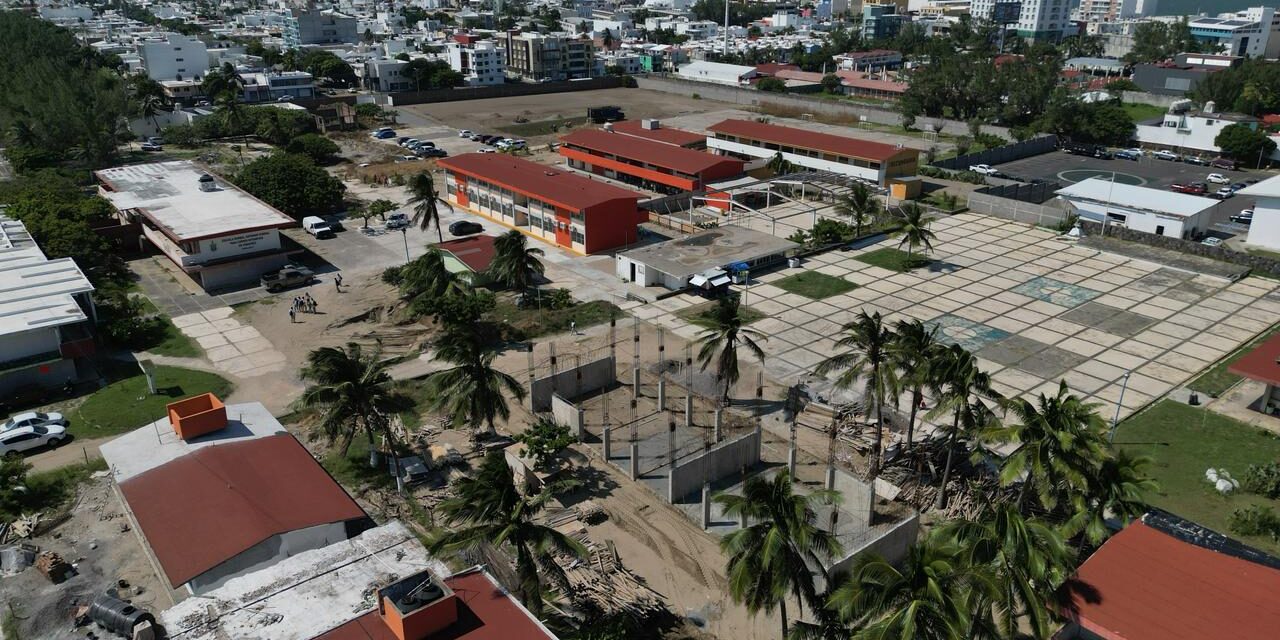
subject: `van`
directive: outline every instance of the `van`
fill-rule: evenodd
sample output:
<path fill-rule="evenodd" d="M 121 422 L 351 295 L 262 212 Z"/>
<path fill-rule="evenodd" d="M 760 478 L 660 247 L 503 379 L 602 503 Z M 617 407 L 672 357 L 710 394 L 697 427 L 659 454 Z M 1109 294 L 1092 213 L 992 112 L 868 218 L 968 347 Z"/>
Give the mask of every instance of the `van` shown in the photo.
<path fill-rule="evenodd" d="M 334 235 L 327 222 L 321 218 L 316 216 L 307 216 L 302 221 L 302 226 L 305 231 L 319 239 L 331 237 Z"/>
<path fill-rule="evenodd" d="M 1219 157 L 1214 159 L 1209 163 L 1211 167 L 1221 169 L 1232 171 L 1237 170 L 1237 164 L 1233 159 Z"/>

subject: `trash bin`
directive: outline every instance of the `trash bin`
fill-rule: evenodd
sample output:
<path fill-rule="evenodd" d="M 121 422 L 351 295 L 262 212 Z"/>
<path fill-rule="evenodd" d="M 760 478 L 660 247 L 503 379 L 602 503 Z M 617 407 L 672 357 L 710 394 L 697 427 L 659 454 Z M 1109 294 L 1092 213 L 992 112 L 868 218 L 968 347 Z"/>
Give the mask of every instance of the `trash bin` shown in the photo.
<path fill-rule="evenodd" d="M 799 268 L 801 265 L 801 259 L 797 257 L 787 258 L 788 268 Z"/>

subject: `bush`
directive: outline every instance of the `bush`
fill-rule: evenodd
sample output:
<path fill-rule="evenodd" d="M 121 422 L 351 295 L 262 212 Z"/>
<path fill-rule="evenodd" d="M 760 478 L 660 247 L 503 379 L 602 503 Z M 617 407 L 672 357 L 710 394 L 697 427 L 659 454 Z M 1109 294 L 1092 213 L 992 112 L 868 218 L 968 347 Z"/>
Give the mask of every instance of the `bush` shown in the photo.
<path fill-rule="evenodd" d="M 1275 540 L 1280 540 L 1280 519 L 1272 508 L 1259 505 L 1251 505 L 1244 508 L 1234 510 L 1228 520 L 1228 527 L 1234 533 L 1245 536 L 1269 536 Z"/>
<path fill-rule="evenodd" d="M 161 135 L 167 145 L 173 145 L 184 148 L 195 148 L 203 145 L 203 140 L 197 135 L 197 131 L 193 126 L 184 124 L 185 125 L 174 125 L 168 126 L 162 129 Z"/>
<path fill-rule="evenodd" d="M 305 156 L 291 153 L 278 153 L 252 161 L 236 174 L 233 181 L 236 185 L 275 208 L 296 218 L 312 215 L 331 213 L 341 208 L 346 188 L 339 179 L 330 175 Z"/>
<path fill-rule="evenodd" d="M 327 164 L 333 162 L 339 152 L 339 146 L 328 138 L 322 135 L 313 133 L 308 133 L 293 138 L 286 147 L 286 151 L 307 156 L 314 162 L 318 164 Z"/>
<path fill-rule="evenodd" d="M 62 155 L 46 149 L 15 145 L 7 148 L 4 152 L 14 170 L 19 174 L 23 174 L 40 169 L 54 166 L 63 159 Z"/>
<path fill-rule="evenodd" d="M 993 134 L 980 132 L 974 136 L 974 141 L 987 149 L 997 148 L 1006 145 L 1007 141 L 999 136 Z"/>
<path fill-rule="evenodd" d="M 525 445 L 519 455 L 532 459 L 536 468 L 545 468 L 550 461 L 561 451 L 577 440 L 567 426 L 557 423 L 551 419 L 543 417 L 538 419 L 530 428 L 516 437 L 516 441 Z"/>
<path fill-rule="evenodd" d="M 815 223 L 811 230 L 811 240 L 816 245 L 822 245 L 852 241 L 855 236 L 855 227 L 840 221 L 824 218 Z"/>
<path fill-rule="evenodd" d="M 1243 478 L 1242 486 L 1246 491 L 1273 499 L 1280 498 L 1280 462 L 1273 461 L 1263 465 L 1250 465 Z"/>
<path fill-rule="evenodd" d="M 384 283 L 398 287 L 403 281 L 403 266 L 392 266 L 385 269 L 381 275 L 381 279 Z"/>
<path fill-rule="evenodd" d="M 102 320 L 101 326 L 104 336 L 113 343 L 134 350 L 142 350 L 158 341 L 165 332 L 164 320 L 157 316 L 149 315 L 145 304 L 141 298 L 129 296 L 123 289 L 110 289 L 99 295 L 98 307 Z"/>

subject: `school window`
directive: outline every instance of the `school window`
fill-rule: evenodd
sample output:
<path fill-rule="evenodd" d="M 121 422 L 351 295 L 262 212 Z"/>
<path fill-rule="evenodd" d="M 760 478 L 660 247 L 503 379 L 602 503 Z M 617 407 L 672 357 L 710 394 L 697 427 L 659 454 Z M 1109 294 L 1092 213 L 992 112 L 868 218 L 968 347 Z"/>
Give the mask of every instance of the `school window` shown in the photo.
<path fill-rule="evenodd" d="M 575 226 L 570 228 L 571 241 L 575 243 L 585 244 L 585 237 L 583 232 L 579 228 Z"/>

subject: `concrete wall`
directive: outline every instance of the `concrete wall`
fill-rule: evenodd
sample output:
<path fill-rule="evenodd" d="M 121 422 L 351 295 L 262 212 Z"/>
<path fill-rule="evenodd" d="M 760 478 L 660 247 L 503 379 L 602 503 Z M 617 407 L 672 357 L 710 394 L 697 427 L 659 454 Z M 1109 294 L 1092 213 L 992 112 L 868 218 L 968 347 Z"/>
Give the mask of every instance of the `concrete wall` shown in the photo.
<path fill-rule="evenodd" d="M 269 538 L 227 560 L 187 582 L 188 589 L 195 594 L 203 593 L 221 586 L 228 580 L 277 563 L 283 559 L 308 550 L 321 548 L 348 538 L 348 526 L 344 521 L 316 526 L 289 532 Z"/>
<path fill-rule="evenodd" d="M 839 492 L 842 496 L 840 506 L 841 510 L 855 515 L 863 522 L 869 522 L 873 519 L 875 497 L 873 485 L 865 483 L 853 476 L 836 468 L 833 489 Z"/>
<path fill-rule="evenodd" d="M 581 441 L 584 436 L 584 426 L 577 406 L 557 393 L 552 393 L 551 411 L 554 421 L 559 424 L 568 426 L 571 432 Z"/>
<path fill-rule="evenodd" d="M 1185 99 L 1185 95 L 1163 95 L 1141 91 L 1125 91 L 1121 93 L 1123 103 L 1136 103 L 1147 104 L 1167 108 L 1177 101 Z"/>
<path fill-rule="evenodd" d="M 607 356 L 594 361 L 582 363 L 577 367 L 564 369 L 555 375 L 535 379 L 531 385 L 530 394 L 531 410 L 536 411 L 545 411 L 551 408 L 553 394 L 559 394 L 566 398 L 573 398 L 605 387 L 613 383 L 616 377 L 616 366 L 613 358 Z"/>
<path fill-rule="evenodd" d="M 75 380 L 79 378 L 74 359 L 63 359 L 41 365 L 8 371 L 0 374 L 0 400 L 5 399 L 5 395 L 16 391 L 23 386 L 32 385 L 37 385 L 49 388 L 55 388 L 61 386 L 68 380 Z"/>
<path fill-rule="evenodd" d="M 833 577 L 848 574 L 857 560 L 868 553 L 877 554 L 892 564 L 897 564 L 905 558 L 911 545 L 915 543 L 919 534 L 919 516 L 914 513 L 873 540 L 864 545 L 851 550 L 847 549 L 848 555 L 828 567 L 828 573 Z"/>
<path fill-rule="evenodd" d="M 759 434 L 754 430 L 735 439 L 727 440 L 699 455 L 691 457 L 681 462 L 671 470 L 668 498 L 673 501 L 695 492 L 700 492 L 704 482 L 714 482 L 722 478 L 741 472 L 744 467 L 750 468 L 759 462 Z"/>
<path fill-rule="evenodd" d="M 0 335 L 0 364 L 20 360 L 42 354 L 58 353 L 61 342 L 59 330 L 55 327 L 44 327 Z"/>
<path fill-rule="evenodd" d="M 1023 223 L 1048 227 L 1054 227 L 1066 219 L 1070 212 L 1057 204 L 1038 205 L 1000 197 L 972 192 L 968 198 L 967 205 L 972 212 L 992 216 Z"/>
<path fill-rule="evenodd" d="M 463 88 L 454 88 L 414 92 L 405 92 L 389 94 L 390 104 L 396 106 L 520 96 L 626 87 L 626 78 L 613 76 L 583 80 L 555 82 L 537 84 L 514 83 L 491 86 Z"/>

